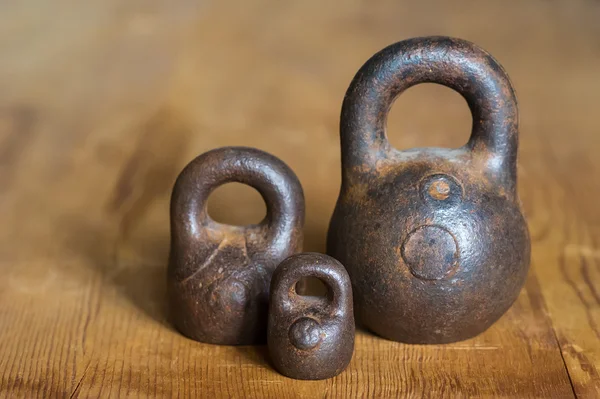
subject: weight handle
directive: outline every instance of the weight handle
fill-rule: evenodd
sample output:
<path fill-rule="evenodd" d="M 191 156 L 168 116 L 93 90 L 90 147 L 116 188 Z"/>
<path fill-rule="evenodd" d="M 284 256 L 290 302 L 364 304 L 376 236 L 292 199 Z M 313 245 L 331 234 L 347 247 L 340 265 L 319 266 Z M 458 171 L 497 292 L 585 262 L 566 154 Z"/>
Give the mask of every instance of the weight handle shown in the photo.
<path fill-rule="evenodd" d="M 343 266 L 335 259 L 323 254 L 315 253 L 301 253 L 289 257 L 280 264 L 274 273 L 271 283 L 271 303 L 275 306 L 280 306 L 284 309 L 291 310 L 294 308 L 294 303 L 299 295 L 295 291 L 295 286 L 302 278 L 309 277 L 313 277 L 317 278 L 323 282 L 327 288 L 328 294 L 329 306 L 336 312 L 342 314 L 346 305 L 352 301 L 351 296 L 351 285 L 349 276 Z"/>
<path fill-rule="evenodd" d="M 386 137 L 386 122 L 388 113 L 396 97 L 410 87 L 422 83 L 437 83 L 454 89 L 466 99 L 473 117 L 473 129 L 466 148 L 485 157 L 487 166 L 495 173 L 501 176 L 508 185 L 514 184 L 516 175 L 516 158 L 518 143 L 518 118 L 516 98 L 508 77 L 498 62 L 489 54 L 472 43 L 463 40 L 445 37 L 425 37 L 411 39 L 394 44 L 382 50 L 366 62 L 356 75 L 350 85 L 343 102 L 340 129 L 342 145 L 342 160 L 344 172 L 360 167 L 374 168 L 378 160 L 389 158 L 395 150 L 391 147 Z"/>
<path fill-rule="evenodd" d="M 274 156 L 260 150 L 246 147 L 223 147 L 204 153 L 196 158 L 186 166 L 179 176 L 175 184 L 171 201 L 171 227 L 173 239 L 180 243 L 186 240 L 199 240 L 206 226 L 215 222 L 210 218 L 207 208 L 207 200 L 212 191 L 225 183 L 236 182 L 246 184 L 256 189 L 264 199 L 267 210 L 265 218 L 257 225 L 246 226 L 243 230 L 254 229 L 264 232 L 268 246 L 286 248 L 289 244 L 291 235 L 301 231 L 304 219 L 304 197 L 301 185 L 293 171 L 283 162 Z"/>

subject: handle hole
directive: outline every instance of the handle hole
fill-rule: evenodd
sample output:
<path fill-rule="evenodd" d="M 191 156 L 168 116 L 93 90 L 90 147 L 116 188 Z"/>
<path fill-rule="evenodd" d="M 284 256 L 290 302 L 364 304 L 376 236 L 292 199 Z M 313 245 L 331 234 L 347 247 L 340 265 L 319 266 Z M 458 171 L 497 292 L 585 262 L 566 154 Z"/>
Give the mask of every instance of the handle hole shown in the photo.
<path fill-rule="evenodd" d="M 216 188 L 211 194 L 208 199 L 208 212 L 211 218 L 219 223 L 231 225 L 242 226 L 260 223 L 266 217 L 266 206 L 262 197 L 258 191 L 252 187 L 241 183 L 234 182 L 225 184 Z"/>
<path fill-rule="evenodd" d="M 295 290 L 296 294 L 300 296 L 311 297 L 319 297 L 323 298 L 328 297 L 329 291 L 327 287 L 323 281 L 316 277 L 309 276 L 301 278 L 295 285 Z"/>
<path fill-rule="evenodd" d="M 457 92 L 452 89 L 442 85 L 431 83 L 424 83 L 410 88 L 398 96 L 388 115 L 387 126 L 388 140 L 392 146 L 398 149 L 404 149 L 424 147 L 434 147 L 457 148 L 463 146 L 469 139 L 472 128 L 472 116 L 465 99 Z"/>

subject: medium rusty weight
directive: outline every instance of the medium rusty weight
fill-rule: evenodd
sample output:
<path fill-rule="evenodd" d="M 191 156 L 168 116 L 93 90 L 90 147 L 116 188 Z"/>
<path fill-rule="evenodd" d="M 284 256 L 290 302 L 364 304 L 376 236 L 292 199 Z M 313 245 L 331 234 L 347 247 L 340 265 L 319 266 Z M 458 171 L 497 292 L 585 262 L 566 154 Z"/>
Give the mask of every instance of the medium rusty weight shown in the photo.
<path fill-rule="evenodd" d="M 272 273 L 282 260 L 301 249 L 304 218 L 304 199 L 301 185 L 292 170 L 279 159 L 260 150 L 242 147 L 226 147 L 210 151 L 196 158 L 182 171 L 175 184 L 171 201 L 171 247 L 168 274 L 168 288 L 171 317 L 175 325 L 184 335 L 201 342 L 233 345 L 266 343 L 266 333 L 269 289 Z M 215 188 L 227 182 L 240 182 L 256 188 L 266 202 L 267 216 L 258 225 L 236 226 L 221 224 L 213 220 L 207 212 L 207 198 Z"/>
<path fill-rule="evenodd" d="M 340 127 L 342 154 L 342 186 L 328 233 L 328 253 L 345 264 L 353 283 L 356 314 L 365 326 L 385 338 L 411 343 L 445 343 L 466 339 L 482 332 L 498 319 L 514 302 L 525 280 L 530 261 L 530 239 L 516 192 L 518 131 L 517 105 L 513 89 L 503 69 L 491 55 L 469 42 L 445 37 L 429 37 L 406 40 L 387 47 L 375 55 L 360 69 L 350 85 L 343 103 Z M 473 116 L 473 128 L 468 144 L 458 149 L 427 148 L 399 151 L 391 146 L 386 137 L 386 117 L 395 98 L 411 86 L 425 82 L 438 83 L 454 89 L 466 99 Z"/>
<path fill-rule="evenodd" d="M 354 346 L 354 336 L 355 330 L 353 313 L 352 290 L 348 273 L 338 261 L 326 255 L 315 253 L 301 253 L 288 258 L 276 269 L 271 285 L 268 330 L 268 343 L 270 356 L 275 368 L 285 375 L 297 379 L 323 379 L 333 377 L 345 369 L 352 357 Z M 327 297 L 312 297 L 299 295 L 296 291 L 296 283 L 304 277 L 315 277 L 321 280 L 328 289 Z"/>

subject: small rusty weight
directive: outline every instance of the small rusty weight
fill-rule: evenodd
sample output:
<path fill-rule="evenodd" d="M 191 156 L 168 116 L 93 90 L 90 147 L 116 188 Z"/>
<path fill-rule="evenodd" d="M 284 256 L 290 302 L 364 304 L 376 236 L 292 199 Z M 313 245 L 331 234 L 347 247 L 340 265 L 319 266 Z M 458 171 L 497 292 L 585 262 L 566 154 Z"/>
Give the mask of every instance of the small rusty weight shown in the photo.
<path fill-rule="evenodd" d="M 260 150 L 243 147 L 224 147 L 202 154 L 185 167 L 175 183 L 171 201 L 171 247 L 168 271 L 168 290 L 171 320 L 183 334 L 195 340 L 207 343 L 237 345 L 265 343 L 270 282 L 273 271 L 283 259 L 301 250 L 304 218 L 304 198 L 301 186 L 294 172 L 279 159 Z M 263 221 L 257 225 L 235 226 L 218 223 L 211 218 L 207 210 L 207 198 L 214 189 L 227 182 L 239 182 L 254 187 L 262 196 L 266 203 L 267 213 Z"/>
<path fill-rule="evenodd" d="M 384 338 L 410 343 L 446 343 L 470 338 L 485 330 L 507 311 L 517 297 L 526 277 L 530 259 L 530 238 L 517 195 L 517 167 L 518 125 L 517 104 L 512 86 L 504 70 L 491 55 L 469 42 L 445 37 L 413 38 L 394 44 L 376 54 L 360 69 L 350 85 L 343 103 L 340 127 L 342 158 L 342 184 L 337 204 L 330 223 L 327 252 L 346 266 L 352 281 L 357 316 L 366 327 Z M 468 144 L 456 149 L 426 148 L 400 151 L 392 147 L 386 137 L 386 115 L 397 96 L 410 87 L 425 82 L 441 84 L 457 91 L 466 99 L 473 117 L 473 127 Z"/>
<path fill-rule="evenodd" d="M 354 346 L 355 326 L 354 322 L 351 284 L 347 271 L 338 261 L 326 255 L 315 253 L 300 253 L 292 256 L 283 261 L 274 273 L 271 285 L 268 330 L 268 345 L 271 359 L 276 369 L 286 376 L 297 379 L 312 380 L 330 378 L 340 373 L 346 368 L 352 357 Z M 296 292 L 296 284 L 304 277 L 314 277 L 320 279 L 327 288 L 328 292 L 326 297 L 302 296 Z"/>

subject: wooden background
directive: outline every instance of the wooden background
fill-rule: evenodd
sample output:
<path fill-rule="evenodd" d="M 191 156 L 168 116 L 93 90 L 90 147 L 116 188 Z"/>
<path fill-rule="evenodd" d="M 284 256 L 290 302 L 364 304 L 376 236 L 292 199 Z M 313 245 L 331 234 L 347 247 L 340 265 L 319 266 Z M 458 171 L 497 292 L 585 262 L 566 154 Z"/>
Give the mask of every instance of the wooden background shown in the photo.
<path fill-rule="evenodd" d="M 600 77 L 600 1 L 519 1 L 285 1 L 112 0 L 76 1 L 6 0 L 0 7 L 0 397 L 238 397 L 242 398 L 447 396 L 510 397 L 600 397 L 600 155 Z M 500 321 L 478 338 L 445 346 L 403 345 L 358 332 L 354 357 L 348 369 L 336 378 L 313 382 L 292 381 L 276 373 L 268 363 L 265 347 L 220 347 L 196 343 L 181 336 L 165 320 L 165 268 L 168 249 L 168 199 L 176 174 L 197 154 L 222 145 L 252 145 L 284 159 L 297 173 L 305 189 L 307 204 L 305 250 L 323 251 L 328 222 L 340 183 L 338 121 L 342 97 L 354 73 L 373 53 L 398 40 L 428 34 L 446 34 L 474 41 L 495 55 L 511 76 L 521 103 L 520 189 L 533 240 L 531 272 L 517 302 Z M 443 87 L 424 85 L 410 90 L 397 101 L 389 120 L 390 141 L 399 148 L 418 146 L 460 146 L 467 140 L 472 120 L 461 96 Z M 257 222 L 265 211 L 260 196 L 251 188 L 229 184 L 211 196 L 210 211 L 218 220 L 234 223 Z"/>

